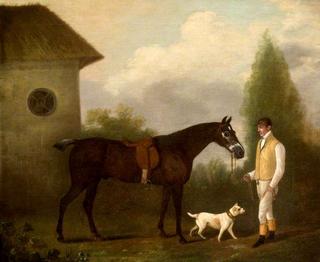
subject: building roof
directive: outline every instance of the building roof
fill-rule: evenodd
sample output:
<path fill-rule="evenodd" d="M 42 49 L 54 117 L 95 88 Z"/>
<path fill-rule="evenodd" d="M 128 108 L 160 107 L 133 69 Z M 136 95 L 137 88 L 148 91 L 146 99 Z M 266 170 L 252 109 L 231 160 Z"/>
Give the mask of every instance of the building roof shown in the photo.
<path fill-rule="evenodd" d="M 38 4 L 37 5 L 11 6 L 0 5 L 0 63 L 19 61 L 45 61 L 56 60 L 79 59 L 81 68 L 104 57 L 97 51 L 84 39 L 78 34 L 74 30 L 55 14 L 46 7 Z"/>

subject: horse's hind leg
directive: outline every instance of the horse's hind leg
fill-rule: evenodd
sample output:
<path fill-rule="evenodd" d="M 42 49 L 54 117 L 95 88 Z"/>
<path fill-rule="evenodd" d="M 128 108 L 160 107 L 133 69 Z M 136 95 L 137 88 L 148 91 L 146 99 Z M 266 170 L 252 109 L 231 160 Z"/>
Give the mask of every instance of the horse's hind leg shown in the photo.
<path fill-rule="evenodd" d="M 84 190 L 85 186 L 83 185 L 77 185 L 73 184 L 67 193 L 62 197 L 60 202 L 59 217 L 58 223 L 56 229 L 57 235 L 57 239 L 58 241 L 62 241 L 64 240 L 63 231 L 63 218 L 68 205 Z"/>
<path fill-rule="evenodd" d="M 171 194 L 171 187 L 169 186 L 163 186 L 162 199 L 161 209 L 160 214 L 160 219 L 158 224 L 158 228 L 160 231 L 162 237 L 168 237 L 168 236 L 164 230 L 164 220 L 170 198 Z"/>
<path fill-rule="evenodd" d="M 183 189 L 183 185 L 175 185 L 173 188 L 173 198 L 176 214 L 176 232 L 178 236 L 179 234 L 180 239 L 180 243 L 187 243 L 186 239 L 184 238 L 182 234 L 181 223 L 181 215 L 182 203 Z"/>
<path fill-rule="evenodd" d="M 100 240 L 102 239 L 97 230 L 95 225 L 92 212 L 93 208 L 93 204 L 96 194 L 98 184 L 100 181 L 100 179 L 98 179 L 90 183 L 87 189 L 85 198 L 83 202 L 83 206 L 87 215 L 88 220 L 91 233 L 92 233 L 95 239 L 96 240 Z"/>

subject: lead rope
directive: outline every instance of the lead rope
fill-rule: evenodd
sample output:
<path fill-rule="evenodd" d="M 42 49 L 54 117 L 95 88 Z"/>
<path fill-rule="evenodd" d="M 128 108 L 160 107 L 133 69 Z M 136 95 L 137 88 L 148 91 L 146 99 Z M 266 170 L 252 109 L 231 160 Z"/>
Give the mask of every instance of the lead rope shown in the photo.
<path fill-rule="evenodd" d="M 233 167 L 234 161 L 233 162 L 234 155 L 232 151 L 231 156 L 231 176 L 235 175 L 234 174 L 234 165 Z"/>
<path fill-rule="evenodd" d="M 231 175 L 233 176 L 234 175 L 234 171 L 236 168 L 236 158 L 234 156 L 234 152 L 232 152 L 231 155 Z"/>

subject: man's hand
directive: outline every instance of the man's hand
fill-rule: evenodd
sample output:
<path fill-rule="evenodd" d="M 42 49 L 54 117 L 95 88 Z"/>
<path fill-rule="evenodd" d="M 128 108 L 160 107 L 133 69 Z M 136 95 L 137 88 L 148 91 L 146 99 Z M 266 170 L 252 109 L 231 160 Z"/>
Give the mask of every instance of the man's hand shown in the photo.
<path fill-rule="evenodd" d="M 251 183 L 251 178 L 249 174 L 245 174 L 243 177 L 243 180 L 249 183 L 250 181 Z"/>
<path fill-rule="evenodd" d="M 269 191 L 272 195 L 273 197 L 274 195 L 274 189 L 270 186 L 268 186 L 262 197 L 264 197 Z"/>

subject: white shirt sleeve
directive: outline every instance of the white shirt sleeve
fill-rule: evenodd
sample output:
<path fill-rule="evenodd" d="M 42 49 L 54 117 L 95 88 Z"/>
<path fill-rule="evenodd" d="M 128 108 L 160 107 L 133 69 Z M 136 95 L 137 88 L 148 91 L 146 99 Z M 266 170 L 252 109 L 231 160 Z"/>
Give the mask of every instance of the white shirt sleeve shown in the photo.
<path fill-rule="evenodd" d="M 285 148 L 282 143 L 278 143 L 275 148 L 276 160 L 276 169 L 273 177 L 270 183 L 270 186 L 273 188 L 277 187 L 277 186 L 279 182 L 283 176 L 285 169 L 285 155 L 286 153 Z"/>
<path fill-rule="evenodd" d="M 252 171 L 247 173 L 249 174 L 251 180 L 254 180 L 255 176 L 255 170 Z"/>

